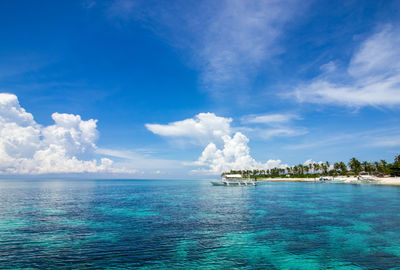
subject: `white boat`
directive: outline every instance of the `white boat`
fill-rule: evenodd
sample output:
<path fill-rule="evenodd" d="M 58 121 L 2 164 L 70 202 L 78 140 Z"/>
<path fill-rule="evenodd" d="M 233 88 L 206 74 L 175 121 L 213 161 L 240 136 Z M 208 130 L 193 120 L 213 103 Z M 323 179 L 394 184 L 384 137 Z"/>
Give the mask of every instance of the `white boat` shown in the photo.
<path fill-rule="evenodd" d="M 361 174 L 358 176 L 358 180 L 369 181 L 377 181 L 380 179 L 376 177 L 368 174 Z"/>
<path fill-rule="evenodd" d="M 248 178 L 249 179 L 243 179 L 241 174 L 227 174 L 227 175 L 223 175 L 225 176 L 219 180 L 215 181 L 211 181 L 211 184 L 215 186 L 254 186 L 258 185 L 259 181 Z"/>
<path fill-rule="evenodd" d="M 321 176 L 319 179 L 319 181 L 329 181 L 334 180 L 334 178 L 330 176 Z"/>

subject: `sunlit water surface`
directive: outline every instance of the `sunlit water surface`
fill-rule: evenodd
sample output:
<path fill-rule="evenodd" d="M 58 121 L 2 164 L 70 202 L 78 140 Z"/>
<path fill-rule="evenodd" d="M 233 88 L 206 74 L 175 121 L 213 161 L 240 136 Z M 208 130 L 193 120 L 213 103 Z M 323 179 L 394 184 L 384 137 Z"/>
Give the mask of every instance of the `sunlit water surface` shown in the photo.
<path fill-rule="evenodd" d="M 0 180 L 0 269 L 37 268 L 44 269 L 97 268 L 114 269 L 118 268 L 139 267 L 145 269 L 227 269 L 231 268 L 256 269 L 400 269 L 400 188 L 392 187 L 313 183 L 265 183 L 256 187 L 212 187 L 208 181 L 123 180 L 119 181 L 94 180 L 42 181 Z"/>

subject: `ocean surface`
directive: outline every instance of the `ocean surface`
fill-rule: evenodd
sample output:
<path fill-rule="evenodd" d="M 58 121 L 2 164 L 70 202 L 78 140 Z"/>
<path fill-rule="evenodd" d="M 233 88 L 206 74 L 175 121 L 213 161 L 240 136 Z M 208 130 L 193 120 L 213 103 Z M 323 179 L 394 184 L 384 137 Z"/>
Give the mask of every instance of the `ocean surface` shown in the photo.
<path fill-rule="evenodd" d="M 126 268 L 159 269 L 380 269 L 400 269 L 400 188 L 394 187 L 316 183 L 289 183 L 285 182 L 265 183 L 256 187 L 213 187 L 208 181 L 128 180 L 48 180 L 44 181 L 0 180 L 0 269 L 77 269 L 117 269 Z"/>

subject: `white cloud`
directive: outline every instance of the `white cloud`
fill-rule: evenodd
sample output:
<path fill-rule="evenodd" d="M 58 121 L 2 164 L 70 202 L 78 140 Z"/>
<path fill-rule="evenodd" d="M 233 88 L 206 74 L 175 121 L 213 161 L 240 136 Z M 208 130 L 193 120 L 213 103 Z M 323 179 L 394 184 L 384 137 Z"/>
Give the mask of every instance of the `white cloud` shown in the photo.
<path fill-rule="evenodd" d="M 396 133 L 392 134 L 386 134 L 379 136 L 375 136 L 368 142 L 368 146 L 381 147 L 396 147 L 400 146 L 400 135 L 398 131 L 396 135 Z"/>
<path fill-rule="evenodd" d="M 95 142 L 98 136 L 96 125 L 96 120 L 91 119 L 87 121 L 83 121 L 79 115 L 53 113 L 52 117 L 55 123 L 54 125 L 43 127 L 35 122 L 32 114 L 26 112 L 20 105 L 16 96 L 12 94 L 0 93 L 0 174 L 44 174 L 51 173 L 114 172 L 120 172 L 120 170 L 114 168 L 111 160 L 106 158 L 86 160 L 80 159 L 82 157 L 89 156 L 96 148 Z"/>
<path fill-rule="evenodd" d="M 256 124 L 283 124 L 295 119 L 299 119 L 301 118 L 297 115 L 293 114 L 267 114 L 263 115 L 252 115 L 245 117 L 244 117 L 242 122 L 251 124 L 255 123 Z"/>
<path fill-rule="evenodd" d="M 400 70 L 400 33 L 399 29 L 396 29 L 389 25 L 387 25 L 380 31 L 374 34 L 362 43 L 359 49 L 351 60 L 348 71 L 352 76 L 358 78 L 364 76 L 379 77 L 383 77 L 387 75 L 398 75 Z"/>
<path fill-rule="evenodd" d="M 281 127 L 276 127 L 278 128 L 262 129 L 255 129 L 253 132 L 259 137 L 265 139 L 269 139 L 275 137 L 291 137 L 303 135 L 308 133 L 308 130 L 305 128 L 282 127 Z"/>
<path fill-rule="evenodd" d="M 155 134 L 168 137 L 181 137 L 193 139 L 198 143 L 204 144 L 210 141 L 221 140 L 221 136 L 228 135 L 232 132 L 231 131 L 230 123 L 233 122 L 231 118 L 218 117 L 213 113 L 199 113 L 193 118 L 186 119 L 181 121 L 173 122 L 165 125 L 155 124 L 147 124 L 145 125 L 149 130 Z"/>
<path fill-rule="evenodd" d="M 201 38 L 200 48 L 196 48 L 200 53 L 198 60 L 203 68 L 203 79 L 205 83 L 213 89 L 222 87 L 224 84 L 233 82 L 241 84 L 247 80 L 250 75 L 257 72 L 257 67 L 271 56 L 281 52 L 277 42 L 281 35 L 283 26 L 292 16 L 296 1 L 248 1 L 237 0 L 233 1 L 222 1 L 221 4 L 205 25 L 206 30 Z"/>
<path fill-rule="evenodd" d="M 95 148 L 95 142 L 98 137 L 97 124 L 96 126 L 97 120 L 90 119 L 86 121 L 82 121 L 80 115 L 53 113 L 52 118 L 56 124 L 42 128 L 43 142 L 46 145 L 58 145 L 67 151 L 66 155 L 74 156 L 92 152 Z"/>
<path fill-rule="evenodd" d="M 309 159 L 305 161 L 303 165 L 306 165 L 307 167 L 307 165 L 315 163 L 312 159 Z"/>
<path fill-rule="evenodd" d="M 182 167 L 182 162 L 177 160 L 165 159 L 157 158 L 128 150 L 119 150 L 103 148 L 97 148 L 96 153 L 107 156 L 117 158 L 123 159 L 124 160 L 117 163 L 126 168 L 130 168 L 134 167 L 139 168 L 148 172 L 155 169 L 161 169 L 168 170 L 177 169 Z"/>
<path fill-rule="evenodd" d="M 241 131 L 245 131 L 250 134 L 254 137 L 258 137 L 264 139 L 269 139 L 275 137 L 289 137 L 303 135 L 308 132 L 306 128 L 302 127 L 297 127 L 293 125 L 292 121 L 302 119 L 299 115 L 291 113 L 284 113 L 282 114 L 279 113 L 275 114 L 250 115 L 243 117 L 241 121 L 243 125 L 250 125 L 250 127 L 242 127 L 237 129 Z M 255 128 L 253 124 L 257 125 Z"/>
<path fill-rule="evenodd" d="M 248 145 L 249 140 L 246 136 L 239 132 L 238 132 L 232 137 L 225 135 L 224 137 L 223 135 L 224 145 L 223 149 L 218 149 L 214 143 L 210 143 L 203 151 L 200 157 L 192 164 L 206 168 L 201 171 L 213 174 L 219 174 L 230 170 L 251 169 L 268 169 L 276 167 L 280 167 L 284 168 L 288 165 L 283 165 L 280 160 L 269 160 L 265 163 L 257 162 L 250 154 L 250 149 Z"/>
<path fill-rule="evenodd" d="M 307 160 L 303 163 L 303 165 L 308 166 L 310 164 L 321 164 L 325 162 L 319 161 L 318 162 L 311 159 L 309 159 Z"/>
<path fill-rule="evenodd" d="M 330 73 L 336 71 L 337 67 L 335 63 L 332 61 L 331 61 L 327 63 L 322 65 L 320 68 L 320 70 L 326 73 Z"/>
<path fill-rule="evenodd" d="M 249 121 L 255 124 L 266 124 L 271 126 L 271 128 L 245 127 L 231 127 L 232 118 L 217 117 L 214 113 L 201 113 L 192 118 L 174 122 L 166 125 L 152 124 L 146 124 L 147 128 L 154 133 L 163 136 L 170 137 L 194 139 L 199 142 L 207 144 L 198 160 L 194 162 L 185 163 L 185 165 L 202 167 L 202 169 L 193 171 L 216 174 L 233 169 L 269 169 L 275 167 L 286 167 L 280 160 L 269 160 L 264 163 L 256 161 L 250 154 L 250 149 L 248 145 L 249 139 L 243 133 L 234 131 L 243 131 L 264 139 L 276 136 L 296 136 L 307 132 L 304 128 L 294 129 L 287 125 L 292 119 L 300 119 L 299 116 L 292 114 L 274 114 L 244 117 L 242 121 L 248 123 Z M 223 149 L 217 149 L 221 142 Z M 115 153 L 124 157 L 124 153 Z"/>
<path fill-rule="evenodd" d="M 241 92 L 240 100 L 243 100 L 248 84 L 257 74 L 263 64 L 274 56 L 282 52 L 279 42 L 284 33 L 284 26 L 307 5 L 297 0 L 257 0 L 253 1 L 239 0 L 229 0 L 215 1 L 211 0 L 199 1 L 180 1 L 170 2 L 138 0 L 116 0 L 109 6 L 108 14 L 119 25 L 119 21 L 128 22 L 133 19 L 145 22 L 144 25 L 160 36 L 171 45 L 185 52 L 188 63 L 200 70 L 200 79 L 205 88 L 212 95 L 218 97 L 226 97 L 234 92 Z"/>
<path fill-rule="evenodd" d="M 372 147 L 391 147 L 400 146 L 400 129 L 395 125 L 391 125 L 394 127 L 388 127 L 387 125 L 383 127 L 378 127 L 375 129 L 369 129 L 345 130 L 339 130 L 327 136 L 320 133 L 315 133 L 304 141 L 300 141 L 296 144 L 284 146 L 287 150 L 292 150 L 309 149 L 313 148 L 318 149 L 333 149 L 342 148 L 346 149 L 350 147 L 359 147 L 369 149 Z"/>
<path fill-rule="evenodd" d="M 297 87 L 293 93 L 299 102 L 308 102 L 322 104 L 332 104 L 343 105 L 352 107 L 373 106 L 386 106 L 391 107 L 400 104 L 400 31 L 391 26 L 386 26 L 380 31 L 374 34 L 364 41 L 353 56 L 347 69 L 343 74 L 347 79 L 341 83 L 335 82 L 326 75 L 315 78 L 313 81 Z"/>

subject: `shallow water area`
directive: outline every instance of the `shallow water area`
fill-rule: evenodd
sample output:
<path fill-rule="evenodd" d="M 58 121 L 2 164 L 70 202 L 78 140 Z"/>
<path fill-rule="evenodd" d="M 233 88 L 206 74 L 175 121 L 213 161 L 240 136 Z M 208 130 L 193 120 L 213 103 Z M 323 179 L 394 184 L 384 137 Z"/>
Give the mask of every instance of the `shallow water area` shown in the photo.
<path fill-rule="evenodd" d="M 79 269 L 139 267 L 145 269 L 226 269 L 230 268 L 251 269 L 259 268 L 270 269 L 396 269 L 400 264 L 400 188 L 396 187 L 341 185 L 319 183 L 283 182 L 267 182 L 255 187 L 213 187 L 209 181 L 190 180 L 0 180 L 0 269 L 32 268 L 49 269 Z"/>

